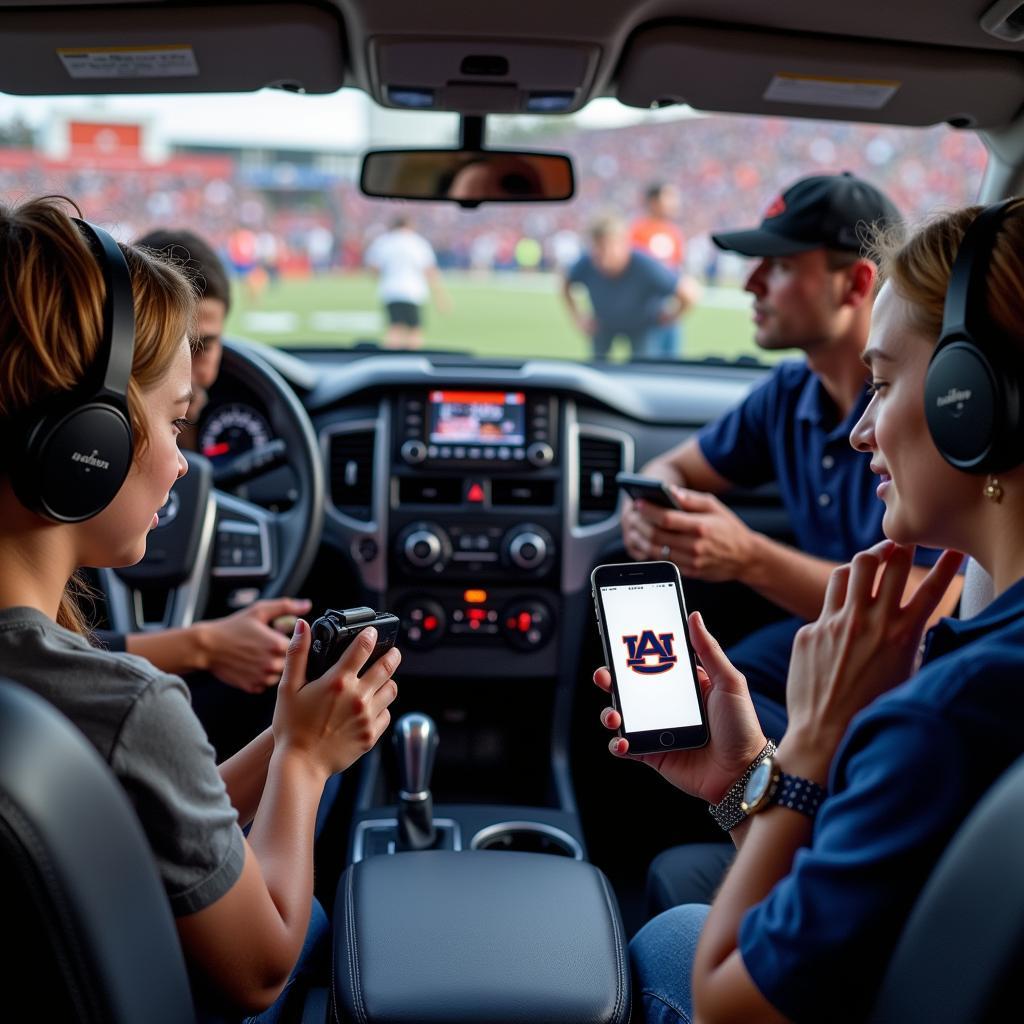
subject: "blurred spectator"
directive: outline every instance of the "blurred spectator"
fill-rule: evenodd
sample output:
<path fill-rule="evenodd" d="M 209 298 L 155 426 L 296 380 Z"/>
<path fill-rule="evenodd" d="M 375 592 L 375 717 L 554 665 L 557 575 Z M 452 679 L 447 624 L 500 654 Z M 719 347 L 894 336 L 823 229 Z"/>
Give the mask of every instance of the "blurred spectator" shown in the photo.
<path fill-rule="evenodd" d="M 591 337 L 594 359 L 607 360 L 615 337 L 624 336 L 630 344 L 633 357 L 659 357 L 665 354 L 660 349 L 661 329 L 691 307 L 696 297 L 689 279 L 683 279 L 649 256 L 632 248 L 625 225 L 617 216 L 607 215 L 597 219 L 590 228 L 591 247 L 571 269 L 563 281 L 562 295 L 573 319 L 581 331 Z M 574 285 L 582 285 L 589 294 L 592 314 L 582 314 L 573 292 Z"/>
<path fill-rule="evenodd" d="M 419 348 L 423 342 L 421 308 L 431 293 L 440 311 L 448 311 L 449 301 L 438 272 L 434 250 L 426 240 L 414 230 L 408 217 L 400 215 L 393 220 L 390 230 L 376 238 L 367 251 L 365 258 L 367 266 L 376 272 L 379 278 L 378 293 L 386 311 L 388 324 L 385 340 L 388 347 Z"/>
<path fill-rule="evenodd" d="M 679 215 L 681 203 L 678 188 L 665 182 L 649 185 L 645 193 L 645 210 L 643 215 L 633 222 L 630 231 L 630 240 L 633 247 L 657 260 L 677 276 L 683 273 L 685 249 L 684 234 L 675 222 Z M 657 329 L 653 329 L 648 340 L 651 356 L 677 357 L 681 351 L 682 326 L 678 318 L 673 318 Z"/>

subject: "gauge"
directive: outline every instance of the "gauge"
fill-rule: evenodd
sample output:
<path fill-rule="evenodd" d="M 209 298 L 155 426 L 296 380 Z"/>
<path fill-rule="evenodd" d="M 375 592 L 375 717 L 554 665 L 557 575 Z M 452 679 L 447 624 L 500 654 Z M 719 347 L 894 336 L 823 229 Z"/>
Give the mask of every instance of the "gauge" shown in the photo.
<path fill-rule="evenodd" d="M 206 422 L 199 437 L 199 449 L 202 454 L 214 461 L 238 455 L 246 451 L 268 444 L 272 437 L 269 425 L 264 417 L 250 406 L 242 403 L 234 403 L 217 409 Z"/>

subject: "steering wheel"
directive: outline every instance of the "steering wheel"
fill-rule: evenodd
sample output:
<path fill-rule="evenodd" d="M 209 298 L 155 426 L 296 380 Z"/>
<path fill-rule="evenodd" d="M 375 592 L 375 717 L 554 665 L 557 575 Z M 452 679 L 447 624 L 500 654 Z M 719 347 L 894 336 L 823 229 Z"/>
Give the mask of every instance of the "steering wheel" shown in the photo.
<path fill-rule="evenodd" d="M 159 512 L 159 525 L 150 532 L 145 557 L 137 565 L 115 570 L 99 571 L 111 628 L 122 633 L 187 626 L 203 617 L 211 578 L 226 578 L 242 587 L 254 588 L 262 598 L 289 595 L 305 579 L 319 546 L 323 524 L 325 493 L 323 466 L 317 441 L 308 415 L 292 389 L 252 344 L 225 339 L 220 373 L 236 379 L 256 394 L 267 411 L 276 440 L 264 449 L 242 455 L 232 462 L 229 473 L 215 472 L 210 461 L 198 453 L 184 452 L 190 469 L 172 488 L 168 502 Z M 297 501 L 283 512 L 269 510 L 218 487 L 219 482 L 236 486 L 274 468 L 286 460 L 297 477 Z M 142 592 L 149 608 L 163 600 L 163 614 L 157 619 L 144 618 Z"/>

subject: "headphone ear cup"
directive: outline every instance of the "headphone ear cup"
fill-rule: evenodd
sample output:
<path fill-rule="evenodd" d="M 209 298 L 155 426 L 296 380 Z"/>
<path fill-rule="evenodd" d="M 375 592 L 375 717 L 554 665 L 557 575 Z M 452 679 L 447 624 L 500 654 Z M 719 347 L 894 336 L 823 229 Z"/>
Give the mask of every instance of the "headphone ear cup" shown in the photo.
<path fill-rule="evenodd" d="M 1006 437 L 1007 403 L 1006 378 L 974 341 L 964 335 L 941 340 L 930 362 L 925 381 L 925 414 L 932 439 L 943 458 L 956 468 L 975 473 L 985 473 L 1008 468 L 1003 462 L 1008 452 L 996 442 Z M 1020 452 L 1010 464 L 1020 461 L 1024 454 Z"/>
<path fill-rule="evenodd" d="M 12 478 L 15 492 L 23 504 L 49 519 L 66 523 L 80 522 L 95 516 L 111 503 L 126 479 L 133 457 L 133 436 L 127 412 L 114 402 L 96 399 L 86 404 L 45 418 L 30 432 L 22 461 Z"/>

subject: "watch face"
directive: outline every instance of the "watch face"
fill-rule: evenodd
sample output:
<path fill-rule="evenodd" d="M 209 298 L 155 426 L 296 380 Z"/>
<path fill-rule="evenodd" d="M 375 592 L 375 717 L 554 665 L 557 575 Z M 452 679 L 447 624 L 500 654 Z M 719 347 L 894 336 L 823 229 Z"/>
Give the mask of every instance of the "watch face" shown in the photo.
<path fill-rule="evenodd" d="M 770 785 L 773 769 L 772 758 L 766 758 L 754 770 L 745 786 L 742 809 L 749 812 L 757 807 L 764 797 Z"/>

